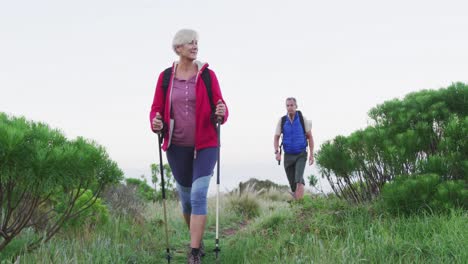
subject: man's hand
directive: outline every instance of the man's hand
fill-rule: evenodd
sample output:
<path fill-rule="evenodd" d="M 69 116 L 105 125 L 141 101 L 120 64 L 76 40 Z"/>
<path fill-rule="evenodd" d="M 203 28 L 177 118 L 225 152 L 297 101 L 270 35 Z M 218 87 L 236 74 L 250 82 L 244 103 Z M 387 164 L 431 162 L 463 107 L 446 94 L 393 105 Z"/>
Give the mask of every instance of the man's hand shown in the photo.
<path fill-rule="evenodd" d="M 276 156 L 276 160 L 279 161 L 281 160 L 281 153 L 279 152 L 275 154 Z"/>
<path fill-rule="evenodd" d="M 159 132 L 163 129 L 163 125 L 162 118 L 159 112 L 157 112 L 155 117 L 152 121 L 152 127 L 155 132 Z"/>
<path fill-rule="evenodd" d="M 312 152 L 309 157 L 309 166 L 313 164 L 314 162 L 314 157 Z"/>

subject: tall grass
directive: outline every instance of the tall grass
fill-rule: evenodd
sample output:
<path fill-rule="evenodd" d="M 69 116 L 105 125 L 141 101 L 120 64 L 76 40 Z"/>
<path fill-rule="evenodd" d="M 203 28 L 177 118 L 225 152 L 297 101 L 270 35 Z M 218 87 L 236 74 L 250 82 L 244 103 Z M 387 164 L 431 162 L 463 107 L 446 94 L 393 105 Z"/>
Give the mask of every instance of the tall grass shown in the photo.
<path fill-rule="evenodd" d="M 283 192 L 271 190 L 256 193 L 223 195 L 220 199 L 220 263 L 465 263 L 468 258 L 467 248 L 468 224 L 466 211 L 453 211 L 449 214 L 424 214 L 407 217 L 398 217 L 380 213 L 371 205 L 355 207 L 344 203 L 334 198 L 308 196 L 301 202 L 286 203 L 287 195 Z M 21 252 L 18 263 L 165 263 L 165 238 L 162 203 L 149 203 L 143 215 L 143 221 L 126 217 L 112 217 L 109 222 L 94 229 L 86 229 L 61 233 L 35 251 L 28 253 Z M 181 210 L 178 201 L 167 201 L 172 263 L 185 263 L 189 242 L 189 233 L 181 214 Z M 208 255 L 203 259 L 204 263 L 216 263 L 213 251 L 215 236 L 215 198 L 208 200 L 209 211 L 206 231 L 204 239 Z M 248 217 L 230 209 L 229 205 L 242 198 L 245 194 L 258 203 L 258 217 Z M 31 230 L 20 236 L 18 241 L 10 251 L 21 249 L 21 238 L 27 241 L 28 236 L 35 236 Z M 14 263 L 12 259 L 2 252 L 2 264 Z"/>
<path fill-rule="evenodd" d="M 272 216 L 263 218 L 258 223 L 239 233 L 231 240 L 230 251 L 224 255 L 224 263 L 466 263 L 468 256 L 467 240 L 468 236 L 468 224 L 466 211 L 453 211 L 447 215 L 433 215 L 429 214 L 407 217 L 394 217 L 383 214 L 377 215 L 370 206 L 352 207 L 346 206 L 333 199 L 318 198 L 301 203 L 295 204 L 291 211 L 278 211 Z"/>

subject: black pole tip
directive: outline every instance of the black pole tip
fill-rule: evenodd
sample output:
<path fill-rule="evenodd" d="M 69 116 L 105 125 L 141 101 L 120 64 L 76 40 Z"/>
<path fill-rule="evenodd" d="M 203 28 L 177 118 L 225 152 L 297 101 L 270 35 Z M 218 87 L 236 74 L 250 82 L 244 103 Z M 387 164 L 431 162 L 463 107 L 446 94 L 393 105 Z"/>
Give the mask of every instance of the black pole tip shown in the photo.
<path fill-rule="evenodd" d="M 166 258 L 169 264 L 171 260 L 170 249 L 168 248 L 166 248 L 166 253 L 167 251 Z"/>

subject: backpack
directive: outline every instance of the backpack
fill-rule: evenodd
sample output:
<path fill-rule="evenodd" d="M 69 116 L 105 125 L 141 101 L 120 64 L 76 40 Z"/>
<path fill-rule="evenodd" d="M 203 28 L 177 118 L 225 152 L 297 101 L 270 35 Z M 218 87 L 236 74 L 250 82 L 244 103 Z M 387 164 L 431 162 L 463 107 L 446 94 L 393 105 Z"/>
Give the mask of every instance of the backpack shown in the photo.
<path fill-rule="evenodd" d="M 214 124 L 215 124 L 215 110 L 216 108 L 214 103 L 213 102 L 212 86 L 211 77 L 208 69 L 207 67 L 201 72 L 201 77 L 206 87 L 211 109 L 211 119 Z M 163 75 L 163 83 L 162 83 L 164 98 L 166 98 L 166 94 L 168 89 L 172 73 L 172 67 L 168 67 L 170 68 L 165 69 Z"/>

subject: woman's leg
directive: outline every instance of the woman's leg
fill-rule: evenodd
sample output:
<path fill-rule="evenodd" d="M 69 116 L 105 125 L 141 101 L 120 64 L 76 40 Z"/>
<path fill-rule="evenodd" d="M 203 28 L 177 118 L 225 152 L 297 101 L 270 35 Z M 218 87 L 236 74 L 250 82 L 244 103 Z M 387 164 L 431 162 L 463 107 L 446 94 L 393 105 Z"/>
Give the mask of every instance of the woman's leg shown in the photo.
<path fill-rule="evenodd" d="M 188 229 L 190 229 L 190 218 L 192 210 L 191 203 L 191 187 L 185 187 L 176 182 L 176 186 L 178 191 L 179 197 L 182 207 L 182 211 L 184 219 L 187 225 Z"/>
<path fill-rule="evenodd" d="M 200 248 L 200 243 L 203 237 L 206 222 L 207 206 L 207 194 L 209 185 L 217 159 L 218 148 L 208 148 L 197 151 L 197 157 L 194 161 L 193 172 L 193 179 L 191 197 L 192 213 L 190 223 L 191 243 L 191 247 L 196 249 Z"/>
<path fill-rule="evenodd" d="M 193 168 L 193 157 L 194 147 L 181 147 L 173 145 L 166 151 L 167 159 L 172 171 L 173 176 L 174 176 L 179 197 L 181 203 L 183 216 L 188 228 L 190 229 L 190 218 L 192 209 L 191 204 L 191 191 Z"/>
<path fill-rule="evenodd" d="M 202 239 L 205 228 L 206 221 L 207 207 L 207 194 L 211 175 L 199 178 L 192 184 L 191 201 L 192 208 L 192 212 L 190 220 L 191 246 L 193 248 L 200 248 L 200 243 Z"/>

